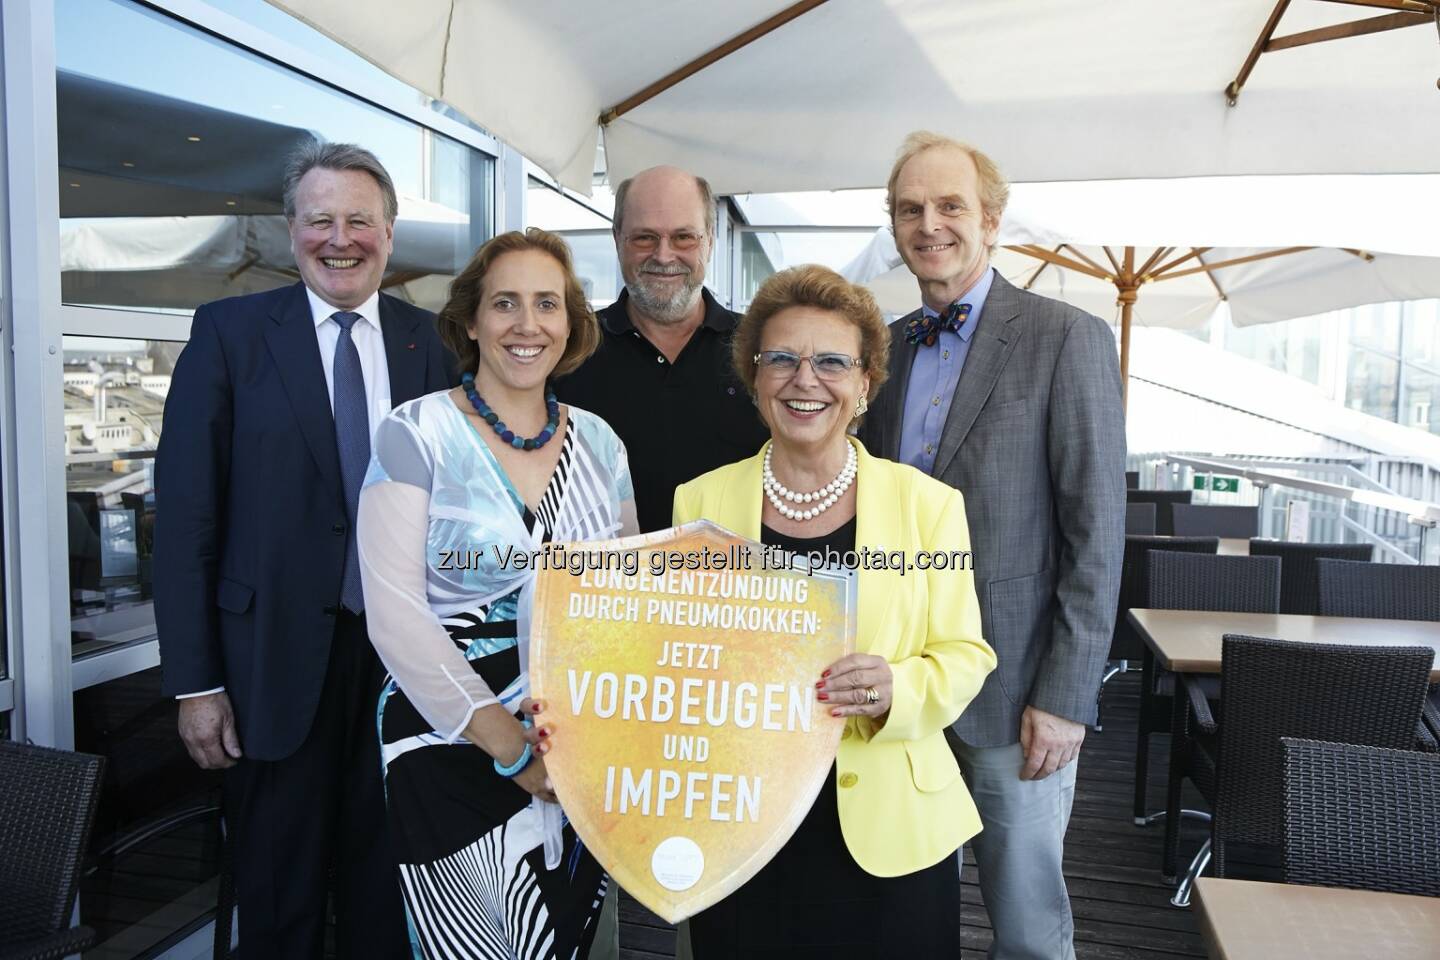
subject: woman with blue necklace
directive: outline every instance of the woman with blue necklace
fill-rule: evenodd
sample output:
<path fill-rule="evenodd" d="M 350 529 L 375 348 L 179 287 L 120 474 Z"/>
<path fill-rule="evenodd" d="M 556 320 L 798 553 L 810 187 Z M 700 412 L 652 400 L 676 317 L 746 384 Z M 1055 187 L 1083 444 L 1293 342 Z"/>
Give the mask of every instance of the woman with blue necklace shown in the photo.
<path fill-rule="evenodd" d="M 563 822 L 544 768 L 545 740 L 518 712 L 527 687 L 515 620 L 530 571 L 505 567 L 501 559 L 556 541 L 606 539 L 638 532 L 624 446 L 605 422 L 583 410 L 559 405 L 547 381 L 577 368 L 595 349 L 601 337 L 561 237 L 534 229 L 500 235 L 482 247 L 454 282 L 439 321 L 443 340 L 462 360 L 463 385 L 400 405 L 379 425 L 359 510 L 358 539 L 371 640 L 391 674 L 377 708 L 390 828 L 416 957 L 531 958 L 586 956 L 593 938 L 607 880 L 600 867 Z"/>

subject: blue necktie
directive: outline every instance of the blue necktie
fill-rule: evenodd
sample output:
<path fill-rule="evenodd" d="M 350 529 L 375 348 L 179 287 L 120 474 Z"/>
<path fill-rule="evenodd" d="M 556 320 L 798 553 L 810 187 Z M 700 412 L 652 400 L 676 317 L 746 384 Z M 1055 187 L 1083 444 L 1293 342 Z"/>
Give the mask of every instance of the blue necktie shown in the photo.
<path fill-rule="evenodd" d="M 333 372 L 333 409 L 342 482 L 349 524 L 347 532 L 345 560 L 342 582 L 341 603 L 349 612 L 360 613 L 365 608 L 356 543 L 356 524 L 359 494 L 370 458 L 370 438 L 367 396 L 360 357 L 352 336 L 352 327 L 362 317 L 354 312 L 337 312 L 331 317 L 341 328 L 334 355 Z"/>

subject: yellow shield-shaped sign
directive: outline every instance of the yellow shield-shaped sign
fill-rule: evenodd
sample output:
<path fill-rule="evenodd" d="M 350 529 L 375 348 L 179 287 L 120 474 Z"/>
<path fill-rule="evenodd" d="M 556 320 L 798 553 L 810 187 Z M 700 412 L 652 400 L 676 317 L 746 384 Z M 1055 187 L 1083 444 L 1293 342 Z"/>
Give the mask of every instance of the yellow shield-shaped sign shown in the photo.
<path fill-rule="evenodd" d="M 667 531 L 613 542 L 563 545 L 537 575 L 530 627 L 531 695 L 547 703 L 543 719 L 556 730 L 545 764 L 566 813 L 580 837 L 614 878 L 641 903 L 671 923 L 692 915 L 726 897 L 759 871 L 795 832 L 825 782 L 844 726 L 814 694 L 822 670 L 854 648 L 857 601 L 853 574 L 815 570 L 704 520 Z"/>

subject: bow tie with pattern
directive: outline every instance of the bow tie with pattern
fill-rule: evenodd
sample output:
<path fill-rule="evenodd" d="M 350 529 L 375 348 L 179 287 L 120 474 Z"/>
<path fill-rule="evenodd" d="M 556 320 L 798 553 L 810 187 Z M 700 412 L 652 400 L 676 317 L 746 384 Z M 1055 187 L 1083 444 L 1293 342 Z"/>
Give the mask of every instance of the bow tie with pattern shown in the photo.
<path fill-rule="evenodd" d="M 971 304 L 958 302 L 949 305 L 943 315 L 933 316 L 923 313 L 907 322 L 905 334 L 905 339 L 912 344 L 934 345 L 940 332 L 946 330 L 957 331 L 964 325 L 971 311 Z"/>

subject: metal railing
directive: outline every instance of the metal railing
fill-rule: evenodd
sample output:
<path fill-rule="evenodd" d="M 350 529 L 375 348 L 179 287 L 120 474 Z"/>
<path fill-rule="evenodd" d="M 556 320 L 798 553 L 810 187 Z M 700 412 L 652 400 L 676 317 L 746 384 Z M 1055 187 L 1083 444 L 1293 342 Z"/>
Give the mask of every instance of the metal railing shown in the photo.
<path fill-rule="evenodd" d="M 1212 455 L 1155 454 L 1131 458 L 1130 469 L 1140 467 L 1144 486 L 1149 467 L 1157 489 L 1189 489 L 1197 473 L 1241 478 L 1239 492 L 1209 495 L 1209 503 L 1259 503 L 1261 536 L 1279 538 L 1284 529 L 1287 500 L 1306 500 L 1311 504 L 1309 537 L 1313 539 L 1374 543 L 1382 560 L 1408 564 L 1440 562 L 1440 537 L 1433 532 L 1440 523 L 1440 505 L 1431 500 L 1440 493 L 1440 470 L 1419 462 L 1354 456 L 1306 459 L 1254 458 Z M 1325 474 L 1343 482 L 1317 479 Z M 1281 496 L 1282 491 L 1292 492 L 1294 496 Z"/>

